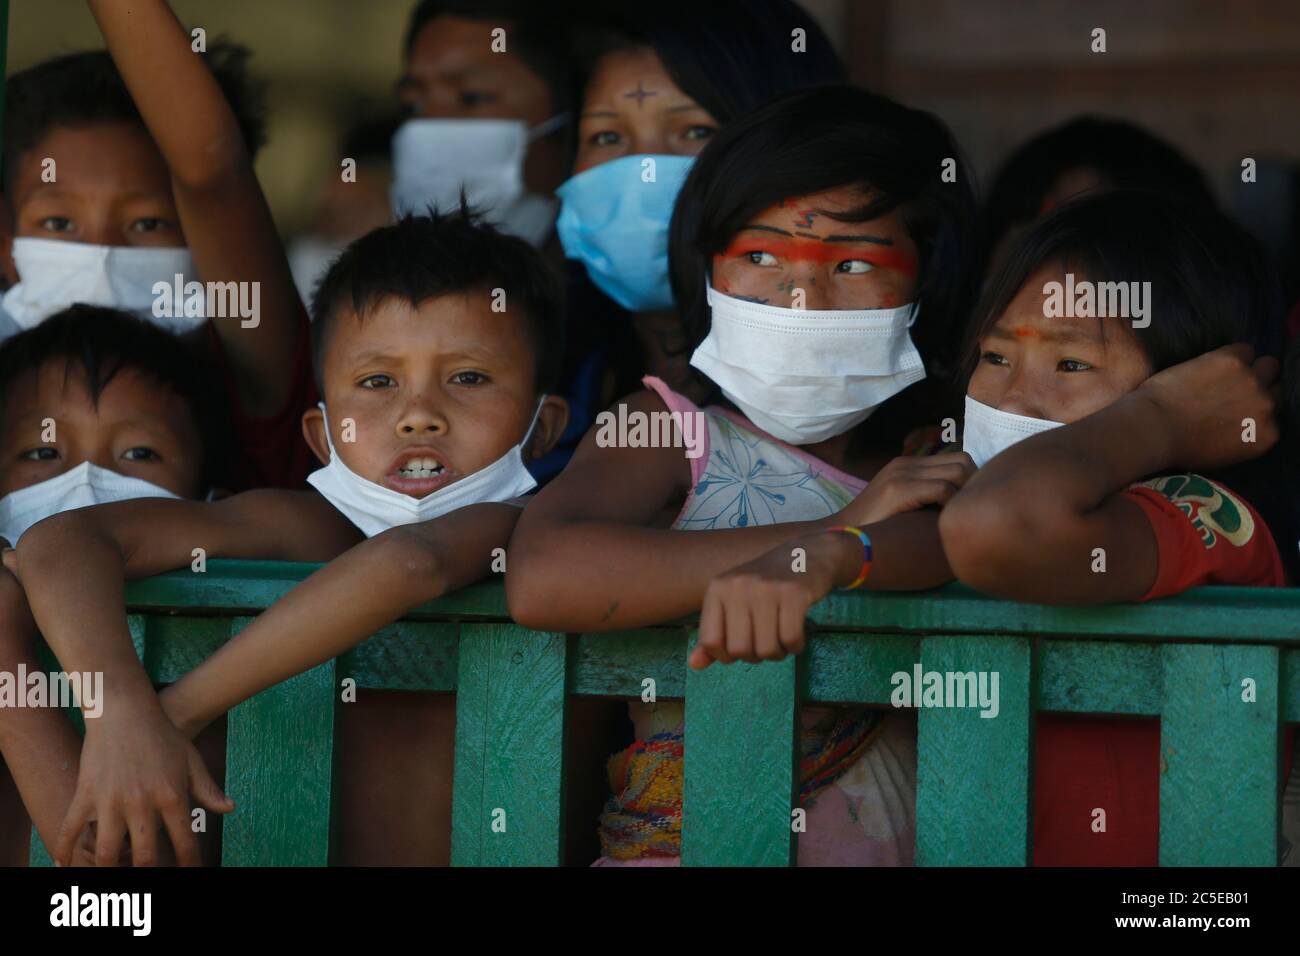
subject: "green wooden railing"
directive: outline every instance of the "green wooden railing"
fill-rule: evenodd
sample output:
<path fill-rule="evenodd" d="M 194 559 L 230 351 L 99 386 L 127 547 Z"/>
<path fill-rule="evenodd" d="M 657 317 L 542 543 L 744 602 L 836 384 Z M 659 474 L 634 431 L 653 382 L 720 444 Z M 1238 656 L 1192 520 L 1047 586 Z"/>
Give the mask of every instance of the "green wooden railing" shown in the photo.
<path fill-rule="evenodd" d="M 924 708 L 919 711 L 916 861 L 922 865 L 1026 865 L 1031 855 L 1031 766 L 1034 712 L 1097 713 L 1161 718 L 1160 861 L 1163 865 L 1274 865 L 1278 862 L 1282 723 L 1300 721 L 1300 589 L 1202 588 L 1163 602 L 1083 610 L 1024 605 L 990 599 L 958 585 L 916 595 L 835 594 L 811 610 L 817 630 L 804 655 L 781 662 L 687 670 L 691 622 L 613 634 L 576 635 L 532 632 L 510 622 L 499 582 L 470 588 L 411 614 L 341 657 L 264 692 L 230 712 L 227 733 L 227 789 L 239 808 L 223 822 L 225 865 L 323 865 L 328 863 L 334 714 L 345 677 L 361 688 L 457 693 L 452 859 L 456 865 L 556 865 L 561 861 L 565 701 L 571 696 L 640 697 L 645 677 L 654 679 L 657 697 L 687 699 L 683 862 L 688 865 L 788 865 L 793 861 L 798 709 L 805 702 L 888 705 L 896 671 L 999 672 L 1000 714 L 988 720 L 975 708 Z M 145 667 L 159 684 L 176 680 L 314 569 L 309 564 L 209 561 L 207 573 L 176 572 L 133 583 L 128 588 L 131 630 Z M 508 811 L 505 833 L 492 829 L 496 808 Z M 34 836 L 33 863 L 48 860 Z M 1254 702 L 1242 700 L 1246 680 L 1253 681 Z"/>

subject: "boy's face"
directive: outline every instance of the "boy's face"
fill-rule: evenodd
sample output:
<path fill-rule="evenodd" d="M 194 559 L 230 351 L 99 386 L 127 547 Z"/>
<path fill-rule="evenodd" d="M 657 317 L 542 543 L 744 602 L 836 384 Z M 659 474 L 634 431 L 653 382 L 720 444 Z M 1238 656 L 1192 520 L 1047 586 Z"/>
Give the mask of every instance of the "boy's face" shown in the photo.
<path fill-rule="evenodd" d="M 12 257 L 11 240 L 16 237 L 47 238 L 110 246 L 180 247 L 185 245 L 166 164 L 146 129 L 136 123 L 111 122 L 82 127 L 55 127 L 17 162 L 9 200 L 12 228 L 3 238 L 3 269 L 10 284 L 18 280 Z"/>
<path fill-rule="evenodd" d="M 412 118 L 515 119 L 534 127 L 551 118 L 556 112 L 551 92 L 543 79 L 511 50 L 512 23 L 446 16 L 435 17 L 424 26 L 412 43 L 405 73 L 396 85 L 401 104 Z M 530 144 L 524 167 L 524 180 L 531 191 L 544 196 L 552 193 L 565 178 L 567 158 L 561 135 L 543 136 Z M 494 52 L 492 31 L 500 27 L 506 31 L 506 52 Z"/>
<path fill-rule="evenodd" d="M 1043 285 L 1051 281 L 1065 283 L 1065 270 L 1057 263 L 1038 270 L 1025 284 L 990 331 L 979 341 L 980 357 L 968 386 L 968 395 L 983 404 L 1018 415 L 1065 423 L 1075 422 L 1111 404 L 1149 378 L 1154 373 L 1133 332 L 1123 320 L 1045 316 Z"/>
<path fill-rule="evenodd" d="M 97 407 L 92 402 L 82 367 L 52 360 L 14 380 L 5 396 L 0 417 L 0 496 L 52 478 L 86 462 L 155 484 L 182 497 L 195 498 L 200 494 L 202 442 L 184 402 L 152 379 L 130 368 L 118 372 L 101 391 Z"/>
<path fill-rule="evenodd" d="M 383 299 L 360 320 L 350 307 L 344 307 L 334 321 L 323 356 L 322 375 L 331 439 L 348 467 L 361 477 L 417 499 L 493 463 L 520 441 L 538 404 L 534 381 L 534 354 L 524 322 L 505 313 L 491 312 L 491 292 L 483 290 L 442 296 L 424 301 L 417 307 L 396 295 Z M 534 447 L 548 444 L 562 431 L 567 415 L 562 400 L 549 397 L 540 415 Z M 329 461 L 322 413 L 316 408 L 304 414 L 304 434 L 321 462 Z"/>

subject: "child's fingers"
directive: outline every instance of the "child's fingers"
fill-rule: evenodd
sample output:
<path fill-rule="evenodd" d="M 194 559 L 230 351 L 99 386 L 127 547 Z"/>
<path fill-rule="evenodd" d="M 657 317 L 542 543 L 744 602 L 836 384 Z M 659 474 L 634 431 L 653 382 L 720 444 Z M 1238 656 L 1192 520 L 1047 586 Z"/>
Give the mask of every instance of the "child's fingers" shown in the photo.
<path fill-rule="evenodd" d="M 189 867 L 197 866 L 201 863 L 197 838 L 192 830 L 189 809 L 183 802 L 179 805 L 167 807 L 162 814 L 162 821 L 180 866 Z"/>
<path fill-rule="evenodd" d="M 18 573 L 18 567 L 16 550 L 6 543 L 2 551 L 0 551 L 0 561 L 2 561 L 5 568 L 17 577 Z"/>
<path fill-rule="evenodd" d="M 52 857 L 60 866 L 70 866 L 78 839 L 82 832 L 89 824 L 93 805 L 89 797 L 78 791 L 62 823 L 52 851 Z"/>
<path fill-rule="evenodd" d="M 701 670 L 706 668 L 714 662 L 714 658 L 705 650 L 697 644 L 692 650 L 688 658 L 688 667 L 692 669 Z"/>
<path fill-rule="evenodd" d="M 724 642 L 725 619 L 723 606 L 715 582 L 707 589 L 701 612 L 697 643 L 688 661 L 693 666 L 703 668 L 718 657 Z"/>
<path fill-rule="evenodd" d="M 131 808 L 127 815 L 127 822 L 131 854 L 130 861 L 135 867 L 151 867 L 156 865 L 158 860 L 157 847 L 158 826 L 157 815 L 147 804 L 142 803 Z"/>
<path fill-rule="evenodd" d="M 118 865 L 125 835 L 125 821 L 118 810 L 110 805 L 97 813 L 97 833 L 95 857 L 96 865 L 102 867 L 110 867 Z"/>
<path fill-rule="evenodd" d="M 805 633 L 807 605 L 802 602 L 791 600 L 781 601 L 778 610 L 778 634 L 781 645 L 785 652 L 795 654 L 801 653 L 805 646 Z"/>
<path fill-rule="evenodd" d="M 1260 384 L 1266 386 L 1276 381 L 1279 377 L 1282 366 L 1276 357 L 1269 355 L 1264 355 L 1256 359 L 1251 367 L 1252 371 Z"/>
<path fill-rule="evenodd" d="M 786 656 L 780 641 L 779 626 L 780 602 L 774 597 L 764 595 L 764 599 L 753 606 L 752 613 L 753 627 L 752 664 L 764 660 L 780 660 Z"/>
<path fill-rule="evenodd" d="M 753 622 L 751 618 L 749 601 L 744 600 L 728 600 L 726 610 L 726 621 L 724 649 L 724 656 L 718 659 L 723 663 L 731 663 L 739 659 L 747 659 L 746 655 L 752 654 L 752 634 Z"/>
<path fill-rule="evenodd" d="M 196 748 L 191 747 L 188 758 L 188 780 L 190 791 L 201 805 L 212 811 L 225 814 L 235 810 L 235 804 L 216 782 L 208 770 Z"/>

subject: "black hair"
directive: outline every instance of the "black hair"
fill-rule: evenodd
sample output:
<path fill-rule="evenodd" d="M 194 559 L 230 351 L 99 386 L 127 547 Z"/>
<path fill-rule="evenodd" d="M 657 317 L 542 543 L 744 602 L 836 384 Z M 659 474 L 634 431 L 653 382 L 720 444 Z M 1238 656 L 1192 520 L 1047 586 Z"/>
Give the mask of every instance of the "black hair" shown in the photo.
<path fill-rule="evenodd" d="M 1073 170 L 1090 170 L 1098 174 L 1102 188 L 1135 188 L 1158 192 L 1195 204 L 1213 207 L 1216 202 L 1201 170 L 1173 146 L 1139 126 L 1121 119 L 1084 115 L 1043 132 L 1022 145 L 1006 160 L 991 183 L 982 213 L 983 248 L 988 255 L 1013 226 L 1039 218 L 1045 200 L 1061 176 Z"/>
<path fill-rule="evenodd" d="M 869 419 L 882 441 L 894 442 L 938 412 L 934 406 L 954 370 L 960 324 L 966 317 L 972 287 L 974 200 L 970 177 L 959 148 L 946 126 L 934 116 L 852 86 L 820 87 L 787 95 L 725 126 L 696 160 L 677 201 L 670 230 L 670 268 L 674 293 L 689 341 L 697 345 L 707 335 L 712 319 L 705 292 L 712 257 L 726 248 L 737 232 L 758 213 L 780 201 L 837 188 L 857 186 L 872 193 L 862 208 L 828 217 L 841 222 L 865 222 L 899 208 L 919 254 L 915 301 L 920 305 L 911 336 L 926 365 L 929 379 L 895 396 L 890 413 L 879 411 Z M 955 161 L 956 181 L 944 182 L 945 160 Z"/>
<path fill-rule="evenodd" d="M 430 209 L 426 216 L 405 216 L 393 224 L 373 230 L 350 244 L 336 259 L 318 285 L 312 303 L 312 356 L 316 380 L 323 395 L 322 366 L 330 333 L 342 309 L 350 308 L 361 318 L 386 297 L 396 296 L 417 306 L 429 298 L 472 290 L 504 290 L 509 314 L 526 316 L 535 357 L 536 388 L 539 393 L 552 391 L 556 385 L 564 352 L 564 320 L 562 294 L 558 279 L 539 253 L 522 239 L 504 234 L 482 221 L 463 202 L 458 209 L 445 212 Z"/>
<path fill-rule="evenodd" d="M 834 46 L 815 20 L 793 0 L 712 0 L 706 3 L 683 0 L 659 0 L 651 5 L 636 0 L 622 4 L 621 11 L 590 30 L 580 42 L 586 46 L 581 52 L 591 68 L 602 55 L 643 46 L 652 47 L 676 85 L 722 125 L 779 96 L 803 88 L 847 81 L 847 74 Z M 797 41 L 795 30 L 804 31 Z"/>
<path fill-rule="evenodd" d="M 441 16 L 490 21 L 507 28 L 507 49 L 518 56 L 545 84 L 551 95 L 553 114 L 576 111 L 583 78 L 571 48 L 572 4 L 550 0 L 544 4 L 531 0 L 421 0 L 410 14 L 404 41 L 404 54 L 408 60 L 418 36 L 429 22 Z"/>
<path fill-rule="evenodd" d="M 1120 189 L 1082 196 L 1066 203 L 1034 224 L 1014 245 L 984 290 L 965 344 L 966 370 L 972 372 L 979 358 L 978 344 L 1030 278 L 1044 266 L 1054 263 L 1094 283 L 1150 281 L 1149 324 L 1130 331 L 1155 372 L 1237 341 L 1251 344 L 1258 355 L 1280 356 L 1284 339 L 1284 304 L 1279 283 L 1260 245 L 1243 228 L 1208 204 L 1190 204 L 1150 190 Z M 1300 527 L 1300 510 L 1289 475 L 1296 475 L 1295 423 L 1300 422 L 1300 390 L 1291 385 L 1279 410 L 1283 439 L 1262 457 L 1211 475 L 1247 499 L 1265 518 L 1291 575 L 1300 572 L 1295 546 Z"/>
<path fill-rule="evenodd" d="M 94 50 L 51 58 L 9 77 L 5 87 L 3 189 L 11 190 L 15 166 L 51 130 L 58 127 L 78 127 L 107 122 L 144 123 L 108 51 Z M 251 158 L 265 142 L 264 87 L 248 78 L 249 50 L 236 44 L 218 40 L 209 43 L 205 57 L 234 114 Z"/>
<path fill-rule="evenodd" d="M 227 484 L 226 470 L 232 441 L 224 390 L 208 357 L 193 343 L 133 315 L 119 310 L 77 303 L 53 315 L 37 326 L 15 335 L 0 344 L 0 401 L 6 401 L 20 376 L 37 370 L 56 360 L 83 369 L 91 402 L 97 405 L 102 392 L 119 373 L 129 370 L 143 374 L 180 398 L 186 406 L 201 442 L 200 491 Z"/>

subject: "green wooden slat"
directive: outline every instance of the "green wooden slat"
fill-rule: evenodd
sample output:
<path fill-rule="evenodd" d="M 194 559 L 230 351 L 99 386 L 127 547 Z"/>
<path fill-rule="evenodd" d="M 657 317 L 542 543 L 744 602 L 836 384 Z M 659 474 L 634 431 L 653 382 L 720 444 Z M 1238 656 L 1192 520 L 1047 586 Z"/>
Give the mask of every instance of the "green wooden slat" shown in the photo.
<path fill-rule="evenodd" d="M 1163 667 L 1160 646 L 1127 643 L 1044 638 L 1039 641 L 1037 649 L 1039 655 L 1038 710 L 1072 713 L 1101 713 L 1152 716 L 1160 713 Z"/>
<path fill-rule="evenodd" d="M 452 861 L 454 865 L 508 865 L 557 866 L 561 860 L 563 812 L 563 747 L 569 643 L 566 635 L 534 632 L 509 624 L 462 625 L 458 660 Z"/>
<path fill-rule="evenodd" d="M 358 687 L 372 689 L 450 692 L 455 690 L 457 662 L 457 625 L 452 623 L 399 621 L 384 628 L 351 651 L 339 658 L 339 676 L 355 679 Z"/>
<path fill-rule="evenodd" d="M 1083 608 L 1022 604 L 986 596 L 957 583 L 936 590 L 922 593 L 834 592 L 808 612 L 811 621 L 834 630 L 905 630 L 962 634 L 981 633 L 1037 636 L 1052 635 L 1109 637 L 1147 642 L 1238 639 L 1244 642 L 1300 645 L 1300 628 L 1295 611 L 1300 607 L 1300 589 L 1211 586 L 1192 589 L 1177 597 L 1142 603 Z"/>
<path fill-rule="evenodd" d="M 802 698 L 804 702 L 889 704 L 892 688 L 889 677 L 898 670 L 910 670 L 919 652 L 919 638 L 913 635 L 881 634 L 870 635 L 834 633 L 819 629 L 809 636 L 802 669 Z"/>
<path fill-rule="evenodd" d="M 998 672 L 998 716 L 982 717 L 979 707 L 922 707 L 918 715 L 917 827 L 916 864 L 925 866 L 958 865 L 1026 866 L 1029 860 L 1033 696 L 1033 650 L 1029 639 L 949 636 L 924 639 L 921 650 L 922 672 Z"/>
<path fill-rule="evenodd" d="M 231 636 L 232 616 L 210 617 L 191 615 L 155 615 L 134 614 L 127 616 L 134 633 L 139 632 L 137 652 L 143 642 L 144 651 L 142 659 L 147 672 L 156 685 L 172 683 L 199 665 L 224 644 Z"/>
<path fill-rule="evenodd" d="M 1276 647 L 1169 645 L 1164 648 L 1164 702 L 1161 721 L 1160 864 L 1177 866 L 1276 865 L 1278 861 L 1279 803 L 1279 707 L 1278 652 Z M 1249 678 L 1255 682 L 1256 702 L 1244 702 L 1242 680 Z"/>
<path fill-rule="evenodd" d="M 797 657 L 780 661 L 753 665 L 740 662 L 688 671 L 685 725 L 682 861 L 684 865 L 789 866 L 795 861 L 796 838 L 792 825 L 792 810 L 798 787 L 797 742 L 799 707 Z"/>
<path fill-rule="evenodd" d="M 1289 723 L 1300 723 L 1300 650 L 1288 650 L 1281 653 L 1282 719 Z"/>
<path fill-rule="evenodd" d="M 689 632 L 680 628 L 650 629 L 615 633 L 578 635 L 570 692 L 581 695 L 641 697 L 644 679 L 653 678 L 656 699 L 681 698 L 686 692 L 686 649 Z"/>
<path fill-rule="evenodd" d="M 52 868 L 54 864 L 52 858 L 47 851 L 35 827 L 32 827 L 28 867 L 35 867 Z"/>
<path fill-rule="evenodd" d="M 226 866 L 322 866 L 328 864 L 334 743 L 334 707 L 340 691 L 335 678 L 335 661 L 330 661 L 268 689 L 232 709 L 228 718 L 226 769 L 227 791 L 237 809 L 223 819 L 222 860 Z M 232 635 L 249 622 L 247 618 L 232 619 Z"/>
<path fill-rule="evenodd" d="M 1145 642 L 1238 639 L 1246 642 L 1300 645 L 1300 633 L 1295 612 L 1300 606 L 1300 589 L 1227 587 L 1199 587 L 1177 597 L 1139 604 L 1078 608 L 1027 605 L 988 597 L 956 583 L 933 591 L 916 593 L 836 592 L 810 610 L 810 619 L 830 630 L 910 630 L 926 632 L 1064 635 L 1130 638 Z M 263 609 L 320 566 L 306 563 L 212 559 L 204 575 L 181 570 L 127 584 L 128 605 L 142 610 L 180 607 L 218 611 Z M 465 588 L 411 613 L 409 619 L 448 618 L 509 620 L 502 586 L 498 580 Z"/>

